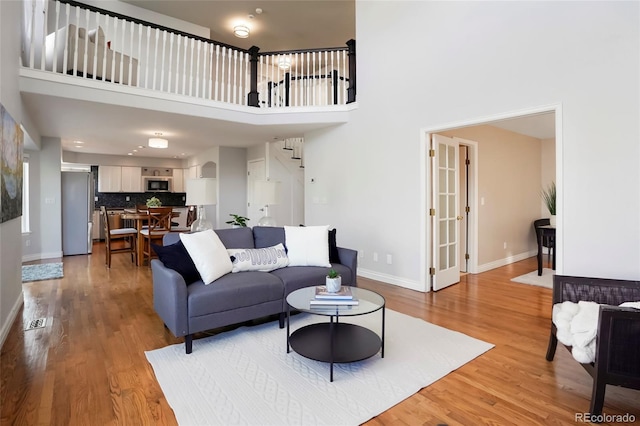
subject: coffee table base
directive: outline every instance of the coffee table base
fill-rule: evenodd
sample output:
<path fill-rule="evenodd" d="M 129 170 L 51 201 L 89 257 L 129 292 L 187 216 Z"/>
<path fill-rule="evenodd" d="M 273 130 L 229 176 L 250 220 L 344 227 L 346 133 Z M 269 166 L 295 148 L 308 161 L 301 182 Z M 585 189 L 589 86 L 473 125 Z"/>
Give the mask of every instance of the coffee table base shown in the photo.
<path fill-rule="evenodd" d="M 330 378 L 333 382 L 333 364 L 354 362 L 369 358 L 382 349 L 382 339 L 374 332 L 366 328 L 357 325 L 346 323 L 331 322 L 312 324 L 301 328 L 292 333 L 289 338 L 289 344 L 294 351 L 307 358 L 330 363 Z M 332 327 L 333 329 L 333 345 L 332 342 Z"/>

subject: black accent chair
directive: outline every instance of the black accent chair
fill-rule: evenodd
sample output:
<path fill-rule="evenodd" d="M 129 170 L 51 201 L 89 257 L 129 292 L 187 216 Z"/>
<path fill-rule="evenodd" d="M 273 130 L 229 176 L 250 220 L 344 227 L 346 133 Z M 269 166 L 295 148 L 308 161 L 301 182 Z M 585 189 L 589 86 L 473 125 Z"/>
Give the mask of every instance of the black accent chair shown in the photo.
<path fill-rule="evenodd" d="M 631 281 L 554 275 L 553 304 L 569 301 L 576 303 L 580 301 L 591 301 L 601 304 L 600 309 L 596 341 L 596 351 L 595 362 L 588 364 L 581 364 L 593 378 L 593 382 L 590 412 L 594 417 L 602 414 L 606 385 L 613 385 L 640 390 L 640 309 L 624 308 L 617 306 L 623 302 L 640 301 L 640 281 Z M 552 323 L 546 359 L 552 362 L 557 347 L 556 326 Z"/>
<path fill-rule="evenodd" d="M 552 253 L 555 249 L 555 238 L 547 235 L 543 240 L 543 247 L 548 248 L 548 261 L 551 261 Z M 545 218 L 543 219 L 538 219 L 533 222 L 533 226 L 536 234 L 536 240 L 539 245 L 540 239 L 540 231 L 538 227 L 541 226 L 550 225 L 550 218 Z"/>

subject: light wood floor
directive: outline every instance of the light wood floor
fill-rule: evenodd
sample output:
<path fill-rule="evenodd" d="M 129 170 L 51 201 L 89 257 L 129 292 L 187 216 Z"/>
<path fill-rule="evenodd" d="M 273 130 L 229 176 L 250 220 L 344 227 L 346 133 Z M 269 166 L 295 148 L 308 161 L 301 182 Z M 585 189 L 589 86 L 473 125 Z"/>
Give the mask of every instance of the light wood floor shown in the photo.
<path fill-rule="evenodd" d="M 97 244 L 93 255 L 64 257 L 64 279 L 24 284 L 24 305 L 3 346 L 0 357 L 1 412 L 0 424 L 30 425 L 39 424 L 68 425 L 146 424 L 171 425 L 177 423 L 145 357 L 144 352 L 182 341 L 172 337 L 155 314 L 152 305 L 151 273 L 148 267 L 137 268 L 131 264 L 128 255 L 115 255 L 110 271 L 104 264 L 104 246 Z M 465 275 L 459 284 L 435 293 L 424 294 L 361 278 L 358 285 L 383 293 L 389 308 L 495 344 L 493 349 L 370 421 L 368 425 L 447 425 L 510 424 L 524 425 L 575 424 L 575 414 L 588 411 L 592 380 L 564 348 L 559 346 L 554 363 L 545 360 L 550 320 L 551 290 L 510 282 L 510 278 L 535 270 L 536 264 L 533 258 L 477 275 Z M 604 410 L 606 414 L 633 414 L 640 423 L 640 392 L 608 386 Z M 23 324 L 38 317 L 48 317 L 45 329 L 23 332 Z"/>

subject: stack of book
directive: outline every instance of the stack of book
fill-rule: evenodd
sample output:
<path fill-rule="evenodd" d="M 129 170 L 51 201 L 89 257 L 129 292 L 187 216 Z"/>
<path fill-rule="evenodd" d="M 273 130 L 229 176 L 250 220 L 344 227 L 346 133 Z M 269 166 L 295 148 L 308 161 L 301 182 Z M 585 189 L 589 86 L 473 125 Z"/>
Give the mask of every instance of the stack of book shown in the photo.
<path fill-rule="evenodd" d="M 313 307 L 336 306 L 336 305 L 351 306 L 358 305 L 358 299 L 354 298 L 350 287 L 346 286 L 342 286 L 339 292 L 328 292 L 326 286 L 317 286 L 315 292 L 315 298 L 310 301 L 310 306 Z"/>

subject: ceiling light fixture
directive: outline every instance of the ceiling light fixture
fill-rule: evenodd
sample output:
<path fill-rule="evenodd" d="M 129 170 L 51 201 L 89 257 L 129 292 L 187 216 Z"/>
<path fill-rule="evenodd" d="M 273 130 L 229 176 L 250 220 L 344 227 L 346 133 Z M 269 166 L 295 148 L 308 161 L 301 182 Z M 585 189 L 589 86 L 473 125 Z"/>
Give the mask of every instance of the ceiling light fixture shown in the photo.
<path fill-rule="evenodd" d="M 236 25 L 234 28 L 234 35 L 239 38 L 248 38 L 250 33 L 250 30 L 248 26 L 244 25 L 240 24 L 242 25 Z"/>
<path fill-rule="evenodd" d="M 153 138 L 149 138 L 148 142 L 148 146 L 152 148 L 164 149 L 168 148 L 168 140 L 160 137 L 164 134 L 157 132 Z"/>
<path fill-rule="evenodd" d="M 278 64 L 279 68 L 286 71 L 287 70 L 289 70 L 291 66 L 291 58 L 287 56 L 284 56 L 279 59 Z"/>

